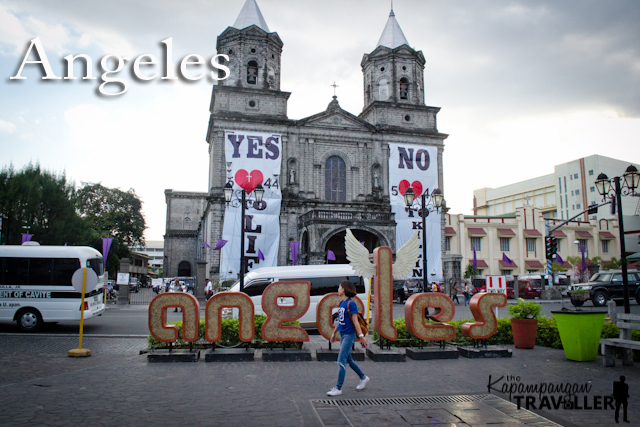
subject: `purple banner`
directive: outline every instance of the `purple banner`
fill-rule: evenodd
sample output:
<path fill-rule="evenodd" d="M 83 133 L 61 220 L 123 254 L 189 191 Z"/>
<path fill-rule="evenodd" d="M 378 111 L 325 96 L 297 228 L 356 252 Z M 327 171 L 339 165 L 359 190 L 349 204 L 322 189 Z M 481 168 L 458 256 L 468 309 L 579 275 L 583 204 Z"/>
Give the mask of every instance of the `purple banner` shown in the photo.
<path fill-rule="evenodd" d="M 113 238 L 103 238 L 103 248 L 102 250 L 104 267 L 106 270 L 106 266 L 108 254 L 113 240 Z"/>
<path fill-rule="evenodd" d="M 22 244 L 24 244 L 26 242 L 31 241 L 31 239 L 33 236 L 33 234 L 27 234 L 23 233 L 22 236 Z"/>
<path fill-rule="evenodd" d="M 332 250 L 328 250 L 327 253 L 327 260 L 334 260 L 335 262 L 336 258 L 334 252 Z"/>
<path fill-rule="evenodd" d="M 301 242 L 295 241 L 291 241 L 290 244 L 291 255 L 293 263 L 293 265 L 297 265 L 297 260 L 299 248 L 299 243 Z"/>

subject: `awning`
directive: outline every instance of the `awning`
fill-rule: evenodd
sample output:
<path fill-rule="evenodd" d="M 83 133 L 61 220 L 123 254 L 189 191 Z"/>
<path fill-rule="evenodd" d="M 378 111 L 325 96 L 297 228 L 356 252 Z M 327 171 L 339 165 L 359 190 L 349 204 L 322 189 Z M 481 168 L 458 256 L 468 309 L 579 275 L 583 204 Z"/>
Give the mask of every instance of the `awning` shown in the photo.
<path fill-rule="evenodd" d="M 602 231 L 598 233 L 601 240 L 606 240 L 615 239 L 615 236 L 611 233 L 607 231 Z"/>
<path fill-rule="evenodd" d="M 552 236 L 559 238 L 565 238 L 567 237 L 565 233 L 564 232 L 559 230 L 556 230 L 552 232 Z"/>
<path fill-rule="evenodd" d="M 486 236 L 486 233 L 483 228 L 468 228 L 467 231 L 470 237 L 471 236 Z"/>
<path fill-rule="evenodd" d="M 478 259 L 477 262 L 477 268 L 488 268 L 488 263 L 487 265 L 486 261 Z M 469 260 L 469 264 L 473 264 L 473 260 Z"/>
<path fill-rule="evenodd" d="M 499 260 L 499 264 L 501 269 L 506 270 L 514 269 L 518 268 L 515 262 L 512 262 L 510 265 L 508 262 L 501 260 Z"/>
<path fill-rule="evenodd" d="M 506 238 L 515 237 L 516 234 L 515 233 L 512 229 L 498 228 L 497 231 L 498 237 L 502 238 Z"/>
<path fill-rule="evenodd" d="M 532 229 L 525 229 L 524 232 L 526 237 L 542 237 L 542 235 L 538 230 Z"/>
<path fill-rule="evenodd" d="M 579 237 L 588 238 L 592 238 L 593 236 L 587 231 L 576 231 L 576 233 Z"/>
<path fill-rule="evenodd" d="M 528 269 L 543 269 L 544 267 L 542 263 L 540 261 L 536 260 L 525 260 L 525 263 Z"/>
<path fill-rule="evenodd" d="M 454 228 L 452 227 L 445 227 L 445 235 L 448 236 L 453 236 L 457 234 Z"/>

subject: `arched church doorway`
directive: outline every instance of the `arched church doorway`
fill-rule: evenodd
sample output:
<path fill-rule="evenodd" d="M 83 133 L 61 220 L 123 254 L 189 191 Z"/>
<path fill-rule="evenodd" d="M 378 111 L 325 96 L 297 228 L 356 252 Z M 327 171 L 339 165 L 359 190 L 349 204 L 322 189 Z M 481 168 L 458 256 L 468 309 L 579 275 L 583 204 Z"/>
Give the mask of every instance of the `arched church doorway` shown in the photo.
<path fill-rule="evenodd" d="M 187 277 L 192 276 L 191 271 L 191 266 L 189 262 L 185 261 L 181 261 L 178 265 L 178 272 L 177 276 L 182 277 Z"/>
<path fill-rule="evenodd" d="M 330 238 L 325 246 L 325 254 L 330 250 L 335 254 L 336 261 L 328 260 L 328 264 L 345 264 L 349 262 L 346 257 L 345 240 L 346 230 L 343 230 L 334 235 Z M 360 243 L 364 242 L 364 245 L 371 254 L 376 247 L 380 246 L 379 239 L 376 235 L 365 230 L 351 229 L 354 236 Z"/>
<path fill-rule="evenodd" d="M 298 260 L 298 265 L 309 265 L 309 242 L 308 233 L 306 229 L 302 235 L 301 243 L 299 251 Z"/>

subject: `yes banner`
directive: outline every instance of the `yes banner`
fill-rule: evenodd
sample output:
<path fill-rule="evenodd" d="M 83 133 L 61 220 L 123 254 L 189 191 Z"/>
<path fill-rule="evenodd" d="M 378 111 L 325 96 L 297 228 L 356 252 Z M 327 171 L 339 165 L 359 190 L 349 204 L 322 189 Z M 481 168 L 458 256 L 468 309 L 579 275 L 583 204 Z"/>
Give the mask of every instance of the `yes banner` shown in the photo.
<path fill-rule="evenodd" d="M 244 226 L 244 253 L 248 272 L 254 268 L 277 266 L 280 229 L 279 218 L 282 199 L 279 180 L 280 176 L 282 144 L 281 135 L 256 132 L 226 130 L 225 135 L 225 162 L 227 181 L 233 185 L 234 193 L 232 200 L 226 207 L 225 211 L 222 238 L 228 242 L 221 250 L 220 277 L 224 279 L 236 278 L 240 270 L 240 258 L 241 226 Z M 241 212 L 241 189 L 246 191 L 245 221 L 242 225 Z M 256 202 L 254 190 L 261 183 L 265 191 L 261 203 Z M 258 256 L 259 252 L 264 255 L 264 261 Z"/>
<path fill-rule="evenodd" d="M 389 171 L 389 183 L 391 207 L 395 215 L 396 227 L 396 251 L 404 245 L 415 231 L 419 232 L 420 243 L 422 249 L 422 240 L 421 197 L 424 193 L 429 197 L 433 190 L 438 187 L 437 148 L 422 145 L 400 144 L 390 144 Z M 429 282 L 433 280 L 438 281 L 442 279 L 441 241 L 441 226 L 440 215 L 435 212 L 431 212 L 426 219 L 427 257 L 427 277 Z M 409 278 L 423 278 L 423 270 L 424 266 L 421 249 L 420 257 Z M 406 207 L 404 195 L 410 186 L 416 195 L 412 208 Z M 431 275 L 435 269 L 435 276 Z"/>

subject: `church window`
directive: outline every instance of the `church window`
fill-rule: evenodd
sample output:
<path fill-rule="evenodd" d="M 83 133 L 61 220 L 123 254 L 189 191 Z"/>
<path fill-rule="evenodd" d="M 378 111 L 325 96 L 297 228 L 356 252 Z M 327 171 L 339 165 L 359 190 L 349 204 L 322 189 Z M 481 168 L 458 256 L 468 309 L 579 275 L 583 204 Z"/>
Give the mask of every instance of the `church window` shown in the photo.
<path fill-rule="evenodd" d="M 256 105 L 255 101 L 251 100 L 249 102 L 249 106 L 251 107 L 255 107 Z"/>
<path fill-rule="evenodd" d="M 346 164 L 340 157 L 336 156 L 329 157 L 326 162 L 325 175 L 325 196 L 326 200 L 331 201 L 346 202 Z"/>
<path fill-rule="evenodd" d="M 247 83 L 250 84 L 257 84 L 258 65 L 256 61 L 251 61 L 248 63 L 247 72 Z"/>
<path fill-rule="evenodd" d="M 406 66 L 404 66 L 403 65 L 402 70 L 406 71 Z"/>
<path fill-rule="evenodd" d="M 403 77 L 404 78 L 401 78 L 399 83 L 400 87 L 400 99 L 409 99 L 409 84 L 408 79 Z"/>
<path fill-rule="evenodd" d="M 382 72 L 384 72 L 385 68 L 383 67 L 381 67 L 380 70 Z"/>
<path fill-rule="evenodd" d="M 409 115 L 405 115 L 404 117 L 405 121 L 409 122 L 411 120 L 411 116 Z"/>
<path fill-rule="evenodd" d="M 178 276 L 180 277 L 191 276 L 191 266 L 189 262 L 187 261 L 181 261 L 178 265 Z"/>
<path fill-rule="evenodd" d="M 229 55 L 233 54 L 233 50 L 231 49 L 229 49 L 228 53 Z"/>
<path fill-rule="evenodd" d="M 255 53 L 256 51 L 255 47 L 254 49 L 253 47 L 251 50 L 251 53 Z"/>

